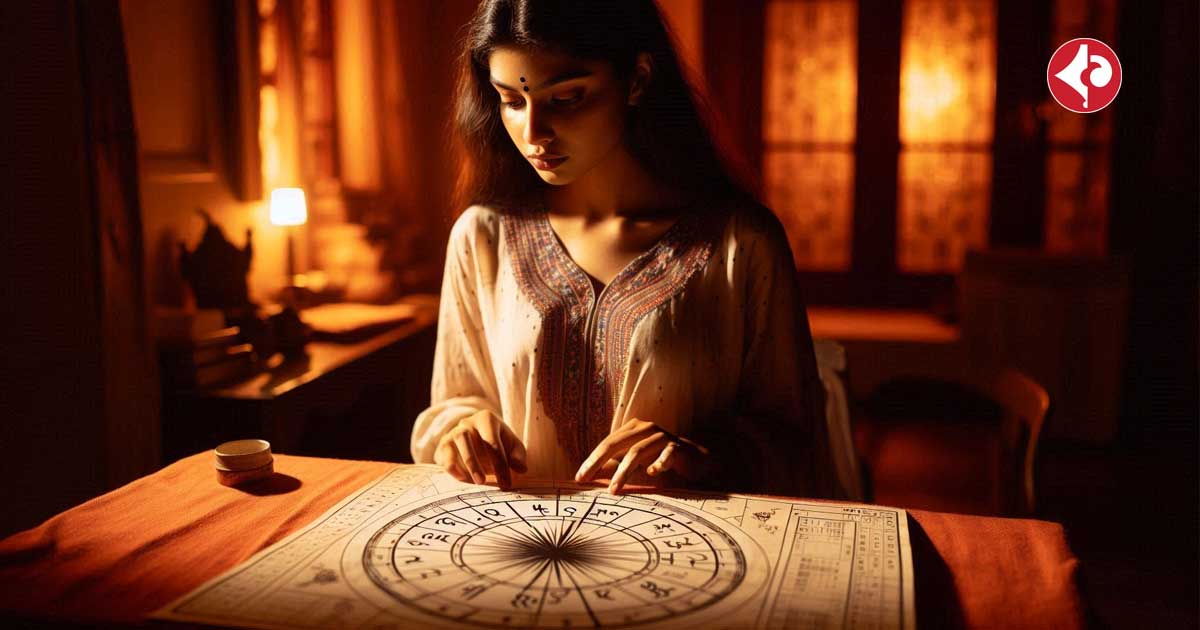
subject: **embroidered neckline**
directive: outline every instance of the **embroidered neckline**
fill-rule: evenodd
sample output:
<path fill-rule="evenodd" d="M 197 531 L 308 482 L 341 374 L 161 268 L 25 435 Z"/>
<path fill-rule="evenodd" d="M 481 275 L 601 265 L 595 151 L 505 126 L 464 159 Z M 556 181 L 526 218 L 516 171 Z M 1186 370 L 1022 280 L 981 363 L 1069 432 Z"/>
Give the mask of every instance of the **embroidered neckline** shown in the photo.
<path fill-rule="evenodd" d="M 538 393 L 543 409 L 554 423 L 559 442 L 576 466 L 609 433 L 621 385 L 625 379 L 633 331 L 643 318 L 683 289 L 692 276 L 707 264 L 714 246 L 715 229 L 720 223 L 707 202 L 696 203 L 649 247 L 626 265 L 597 296 L 590 276 L 575 262 L 553 229 L 544 203 L 539 203 L 525 212 L 502 215 L 507 243 L 512 252 L 513 269 L 519 288 L 543 317 L 537 344 Z M 589 311 L 595 328 L 591 347 L 585 347 Z M 635 367 L 643 358 L 632 357 Z"/>
<path fill-rule="evenodd" d="M 701 214 L 698 202 L 688 205 L 683 214 L 644 251 L 626 264 L 608 283 L 603 285 L 602 290 L 618 284 L 630 273 L 636 273 L 644 259 L 659 254 L 659 249 L 675 238 L 675 233 L 687 227 L 685 223 L 696 220 Z M 543 198 L 539 196 L 535 212 L 542 228 L 548 233 L 549 239 L 553 241 L 558 254 L 566 265 L 574 271 L 573 275 L 578 275 L 594 291 L 592 276 L 581 267 L 574 259 L 555 231 L 549 217 L 549 210 Z M 593 293 L 592 301 L 598 296 Z"/>

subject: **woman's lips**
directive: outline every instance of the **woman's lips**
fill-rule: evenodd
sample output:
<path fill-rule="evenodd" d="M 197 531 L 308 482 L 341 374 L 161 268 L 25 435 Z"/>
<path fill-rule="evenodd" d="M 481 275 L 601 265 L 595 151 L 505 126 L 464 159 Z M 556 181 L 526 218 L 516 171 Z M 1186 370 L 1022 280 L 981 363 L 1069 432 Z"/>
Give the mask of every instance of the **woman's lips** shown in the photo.
<path fill-rule="evenodd" d="M 547 159 L 531 158 L 531 161 L 537 170 L 552 170 L 556 168 L 568 159 L 567 155 L 562 157 L 549 158 Z"/>

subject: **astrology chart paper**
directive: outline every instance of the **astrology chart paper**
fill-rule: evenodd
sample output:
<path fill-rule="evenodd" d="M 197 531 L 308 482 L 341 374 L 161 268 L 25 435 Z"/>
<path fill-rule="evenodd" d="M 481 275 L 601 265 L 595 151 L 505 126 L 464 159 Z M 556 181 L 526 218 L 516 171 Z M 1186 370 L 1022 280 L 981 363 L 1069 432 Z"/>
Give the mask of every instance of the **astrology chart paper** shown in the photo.
<path fill-rule="evenodd" d="M 351 495 L 312 523 L 153 614 L 157 618 L 222 625 L 280 628 L 588 628 L 597 627 L 678 628 L 915 628 L 912 562 L 905 512 L 892 508 L 699 493 L 610 495 L 605 489 L 562 482 L 532 482 L 509 491 L 458 482 L 435 466 L 402 465 Z"/>

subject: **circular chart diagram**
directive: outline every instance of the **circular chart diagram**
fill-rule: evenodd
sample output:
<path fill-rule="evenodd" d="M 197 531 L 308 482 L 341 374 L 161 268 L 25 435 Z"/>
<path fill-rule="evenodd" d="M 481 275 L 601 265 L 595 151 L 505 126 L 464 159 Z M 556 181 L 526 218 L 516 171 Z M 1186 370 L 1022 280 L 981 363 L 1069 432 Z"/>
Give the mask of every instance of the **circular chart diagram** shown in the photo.
<path fill-rule="evenodd" d="M 380 527 L 365 542 L 361 557 L 362 567 L 377 590 L 373 601 L 388 600 L 393 609 L 398 601 L 405 613 L 419 613 L 449 626 L 563 628 L 673 624 L 703 609 L 711 621 L 714 607 L 737 605 L 739 589 L 755 588 L 747 583 L 747 550 L 719 520 L 680 503 L 629 495 L 614 496 L 600 491 L 544 488 L 513 491 L 490 490 L 432 498 Z"/>

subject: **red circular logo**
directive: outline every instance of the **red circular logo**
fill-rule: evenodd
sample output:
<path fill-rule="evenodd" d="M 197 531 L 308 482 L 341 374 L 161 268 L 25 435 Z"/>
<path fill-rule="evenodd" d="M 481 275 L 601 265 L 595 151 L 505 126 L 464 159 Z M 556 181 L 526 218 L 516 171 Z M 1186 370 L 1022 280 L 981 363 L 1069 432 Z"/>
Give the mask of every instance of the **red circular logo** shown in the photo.
<path fill-rule="evenodd" d="M 1075 113 L 1092 113 L 1102 110 L 1114 100 L 1120 89 L 1122 78 L 1122 69 L 1116 54 L 1107 44 L 1093 38 L 1075 38 L 1061 45 L 1052 56 L 1047 67 L 1047 84 L 1052 95 L 1061 106 Z"/>

